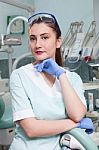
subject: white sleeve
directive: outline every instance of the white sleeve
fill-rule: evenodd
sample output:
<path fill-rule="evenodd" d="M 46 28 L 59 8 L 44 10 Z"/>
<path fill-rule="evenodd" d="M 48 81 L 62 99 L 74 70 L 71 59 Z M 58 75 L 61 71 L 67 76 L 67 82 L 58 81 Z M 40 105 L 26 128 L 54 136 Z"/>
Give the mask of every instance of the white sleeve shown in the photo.
<path fill-rule="evenodd" d="M 11 96 L 12 106 L 13 116 L 13 120 L 15 121 L 31 117 L 35 117 L 33 110 L 33 108 L 31 106 L 30 101 L 27 95 L 26 94 L 22 84 L 21 80 L 17 71 L 16 69 L 12 74 L 10 78 L 10 90 Z"/>

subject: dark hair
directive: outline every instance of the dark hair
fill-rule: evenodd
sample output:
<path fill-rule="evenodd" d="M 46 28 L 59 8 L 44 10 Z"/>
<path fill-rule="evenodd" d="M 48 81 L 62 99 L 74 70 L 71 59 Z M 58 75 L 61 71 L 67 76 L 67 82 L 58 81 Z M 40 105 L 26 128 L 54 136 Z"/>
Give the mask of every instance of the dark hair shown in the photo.
<path fill-rule="evenodd" d="M 53 29 L 53 30 L 56 34 L 56 36 L 57 40 L 60 36 L 61 38 L 61 31 L 59 26 L 55 18 L 54 22 L 52 18 L 48 18 L 44 16 L 45 17 L 40 17 L 32 21 L 33 22 L 29 25 L 30 29 L 36 22 L 38 24 L 43 23 L 47 24 L 49 27 Z M 55 60 L 58 65 L 63 66 L 63 63 L 61 53 L 61 48 L 56 48 Z"/>

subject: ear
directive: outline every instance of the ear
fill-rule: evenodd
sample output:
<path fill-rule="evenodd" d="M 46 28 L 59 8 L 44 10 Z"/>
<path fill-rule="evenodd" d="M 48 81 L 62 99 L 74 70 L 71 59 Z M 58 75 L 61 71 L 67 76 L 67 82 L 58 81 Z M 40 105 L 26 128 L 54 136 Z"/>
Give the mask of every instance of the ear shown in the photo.
<path fill-rule="evenodd" d="M 60 36 L 57 40 L 57 43 L 56 48 L 60 48 L 62 43 L 62 40 Z"/>

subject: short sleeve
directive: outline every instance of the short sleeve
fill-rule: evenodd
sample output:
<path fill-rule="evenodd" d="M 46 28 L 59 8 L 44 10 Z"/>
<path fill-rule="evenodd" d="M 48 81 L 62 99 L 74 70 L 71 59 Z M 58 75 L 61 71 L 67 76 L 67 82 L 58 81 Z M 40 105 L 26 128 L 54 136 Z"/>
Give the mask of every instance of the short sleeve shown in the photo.
<path fill-rule="evenodd" d="M 88 106 L 86 104 L 86 100 L 84 94 L 85 90 L 84 92 L 83 83 L 81 77 L 76 73 L 75 72 L 71 72 L 70 79 L 72 85 L 74 89 L 78 95 L 85 106 Z"/>
<path fill-rule="evenodd" d="M 26 93 L 22 83 L 21 80 L 20 76 L 18 72 L 18 70 L 16 70 L 12 72 L 10 79 L 10 87 L 11 99 L 12 103 L 13 119 L 15 121 L 20 120 L 25 118 L 34 117 L 35 117 L 33 110 L 31 106 L 30 100 Z M 25 83 L 25 80 L 24 81 Z"/>

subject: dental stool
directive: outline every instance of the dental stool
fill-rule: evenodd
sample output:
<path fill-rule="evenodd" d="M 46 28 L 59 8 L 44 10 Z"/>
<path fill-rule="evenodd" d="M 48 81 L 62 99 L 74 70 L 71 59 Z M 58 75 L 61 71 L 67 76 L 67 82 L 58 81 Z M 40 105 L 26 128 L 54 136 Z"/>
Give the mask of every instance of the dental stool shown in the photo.
<path fill-rule="evenodd" d="M 75 128 L 71 130 L 66 132 L 62 137 L 60 140 L 60 144 L 62 148 L 62 150 L 65 150 L 66 148 L 66 147 L 77 150 L 99 150 L 98 146 L 96 144 L 90 136 L 86 133 L 85 132 L 83 129 L 77 128 Z"/>
<path fill-rule="evenodd" d="M 0 144 L 2 147 L 3 150 L 3 146 L 7 146 L 11 144 L 14 134 L 14 128 L 15 126 L 12 119 L 12 115 L 11 104 L 9 104 L 5 103 L 5 101 L 2 97 L 1 95 L 0 98 Z"/>

